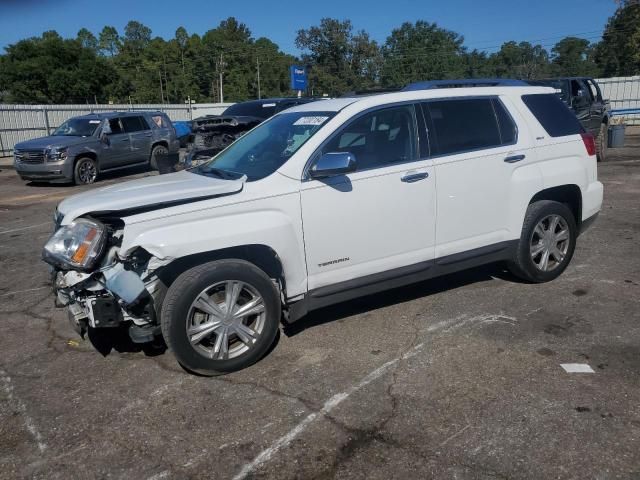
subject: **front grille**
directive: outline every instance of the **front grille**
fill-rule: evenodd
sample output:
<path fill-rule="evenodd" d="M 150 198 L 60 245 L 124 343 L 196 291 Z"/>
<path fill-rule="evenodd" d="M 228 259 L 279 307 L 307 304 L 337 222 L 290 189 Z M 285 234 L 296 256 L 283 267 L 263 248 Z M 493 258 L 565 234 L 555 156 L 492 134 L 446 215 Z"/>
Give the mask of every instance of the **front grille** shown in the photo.
<path fill-rule="evenodd" d="M 45 157 L 44 150 L 15 150 L 15 156 L 18 161 L 22 163 L 31 164 L 37 164 L 44 163 Z"/>

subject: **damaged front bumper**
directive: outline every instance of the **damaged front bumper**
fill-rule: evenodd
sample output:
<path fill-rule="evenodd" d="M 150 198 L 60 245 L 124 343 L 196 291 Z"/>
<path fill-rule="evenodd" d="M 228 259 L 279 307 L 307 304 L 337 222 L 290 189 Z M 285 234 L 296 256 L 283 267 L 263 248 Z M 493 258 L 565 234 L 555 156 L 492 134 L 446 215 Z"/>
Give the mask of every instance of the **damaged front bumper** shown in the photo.
<path fill-rule="evenodd" d="M 53 285 L 57 307 L 66 307 L 69 320 L 75 331 L 83 337 L 89 328 L 104 328 L 117 327 L 128 323 L 130 338 L 137 343 L 151 342 L 160 332 L 157 306 L 162 301 L 163 285 L 154 272 L 148 270 L 149 262 L 145 264 L 144 270 L 138 271 L 129 268 L 123 262 L 116 261 L 91 273 L 73 271 L 55 271 L 53 275 Z"/>

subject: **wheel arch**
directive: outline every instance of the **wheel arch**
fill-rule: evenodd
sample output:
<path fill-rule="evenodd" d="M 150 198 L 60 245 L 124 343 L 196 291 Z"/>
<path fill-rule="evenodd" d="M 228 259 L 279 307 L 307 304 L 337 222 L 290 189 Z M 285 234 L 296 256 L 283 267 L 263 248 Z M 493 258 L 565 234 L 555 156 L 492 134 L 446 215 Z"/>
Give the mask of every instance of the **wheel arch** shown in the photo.
<path fill-rule="evenodd" d="M 158 146 L 162 146 L 168 149 L 169 149 L 169 146 L 167 141 L 165 140 L 158 140 L 153 142 L 151 147 L 151 151 Z"/>
<path fill-rule="evenodd" d="M 195 253 L 177 258 L 158 270 L 157 275 L 166 287 L 169 287 L 178 277 L 182 273 L 192 268 L 205 263 L 217 260 L 244 260 L 256 266 L 277 282 L 282 292 L 286 292 L 286 283 L 283 265 L 277 253 L 270 246 L 261 244 L 248 244 Z"/>
<path fill-rule="evenodd" d="M 547 188 L 536 193 L 529 202 L 529 205 L 541 200 L 547 200 L 556 201 L 564 204 L 568 206 L 572 212 L 574 216 L 576 224 L 579 228 L 582 220 L 582 196 L 580 187 L 575 184 L 567 184 L 548 188 Z"/>

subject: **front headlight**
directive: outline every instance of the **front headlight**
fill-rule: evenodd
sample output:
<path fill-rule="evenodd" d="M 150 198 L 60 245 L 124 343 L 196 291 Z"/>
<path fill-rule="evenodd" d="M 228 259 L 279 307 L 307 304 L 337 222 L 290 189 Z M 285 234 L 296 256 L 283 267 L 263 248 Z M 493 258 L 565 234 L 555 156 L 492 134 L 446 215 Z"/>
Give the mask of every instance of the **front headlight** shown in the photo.
<path fill-rule="evenodd" d="M 82 218 L 74 221 L 70 224 L 58 229 L 48 241 L 43 249 L 43 260 L 50 264 L 66 270 L 71 269 L 87 270 L 93 267 L 104 251 L 107 233 L 106 227 L 102 223 L 92 220 Z"/>
<path fill-rule="evenodd" d="M 54 148 L 47 149 L 46 153 L 48 160 L 54 161 L 63 160 L 67 158 L 67 153 L 68 147 L 52 147 Z"/>

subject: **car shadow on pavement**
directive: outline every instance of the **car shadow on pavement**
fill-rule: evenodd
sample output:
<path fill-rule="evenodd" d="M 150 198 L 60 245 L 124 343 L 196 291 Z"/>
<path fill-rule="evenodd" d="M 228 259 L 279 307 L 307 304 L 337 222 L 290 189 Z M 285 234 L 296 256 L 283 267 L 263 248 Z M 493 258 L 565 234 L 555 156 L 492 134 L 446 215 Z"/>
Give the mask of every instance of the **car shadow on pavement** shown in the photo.
<path fill-rule="evenodd" d="M 316 310 L 309 313 L 304 317 L 294 323 L 286 325 L 283 330 L 287 337 L 294 336 L 307 329 L 380 308 L 386 307 L 469 285 L 475 283 L 492 281 L 496 279 L 500 279 L 511 282 L 521 283 L 522 281 L 510 273 L 502 263 L 486 265 L 463 271 L 439 277 L 414 284 L 362 297 Z"/>
<path fill-rule="evenodd" d="M 111 328 L 98 328 L 100 329 L 89 328 L 87 335 L 90 342 L 97 351 L 105 357 L 114 351 L 121 353 L 137 353 L 142 352 L 147 356 L 156 356 L 164 354 L 168 348 L 160 336 L 154 342 L 139 344 L 141 343 L 134 343 L 131 339 L 128 332 L 128 324 L 123 326 Z"/>
<path fill-rule="evenodd" d="M 127 177 L 134 175 L 138 175 L 146 172 L 150 175 L 154 175 L 157 173 L 150 169 L 148 165 L 143 165 L 139 166 L 134 166 L 118 170 L 108 172 L 100 173 L 95 181 L 96 186 L 102 182 L 121 178 L 122 181 L 131 180 Z M 72 182 L 62 183 L 53 183 L 41 181 L 30 181 L 24 184 L 31 188 L 52 187 L 70 188 L 84 185 L 76 185 Z"/>

